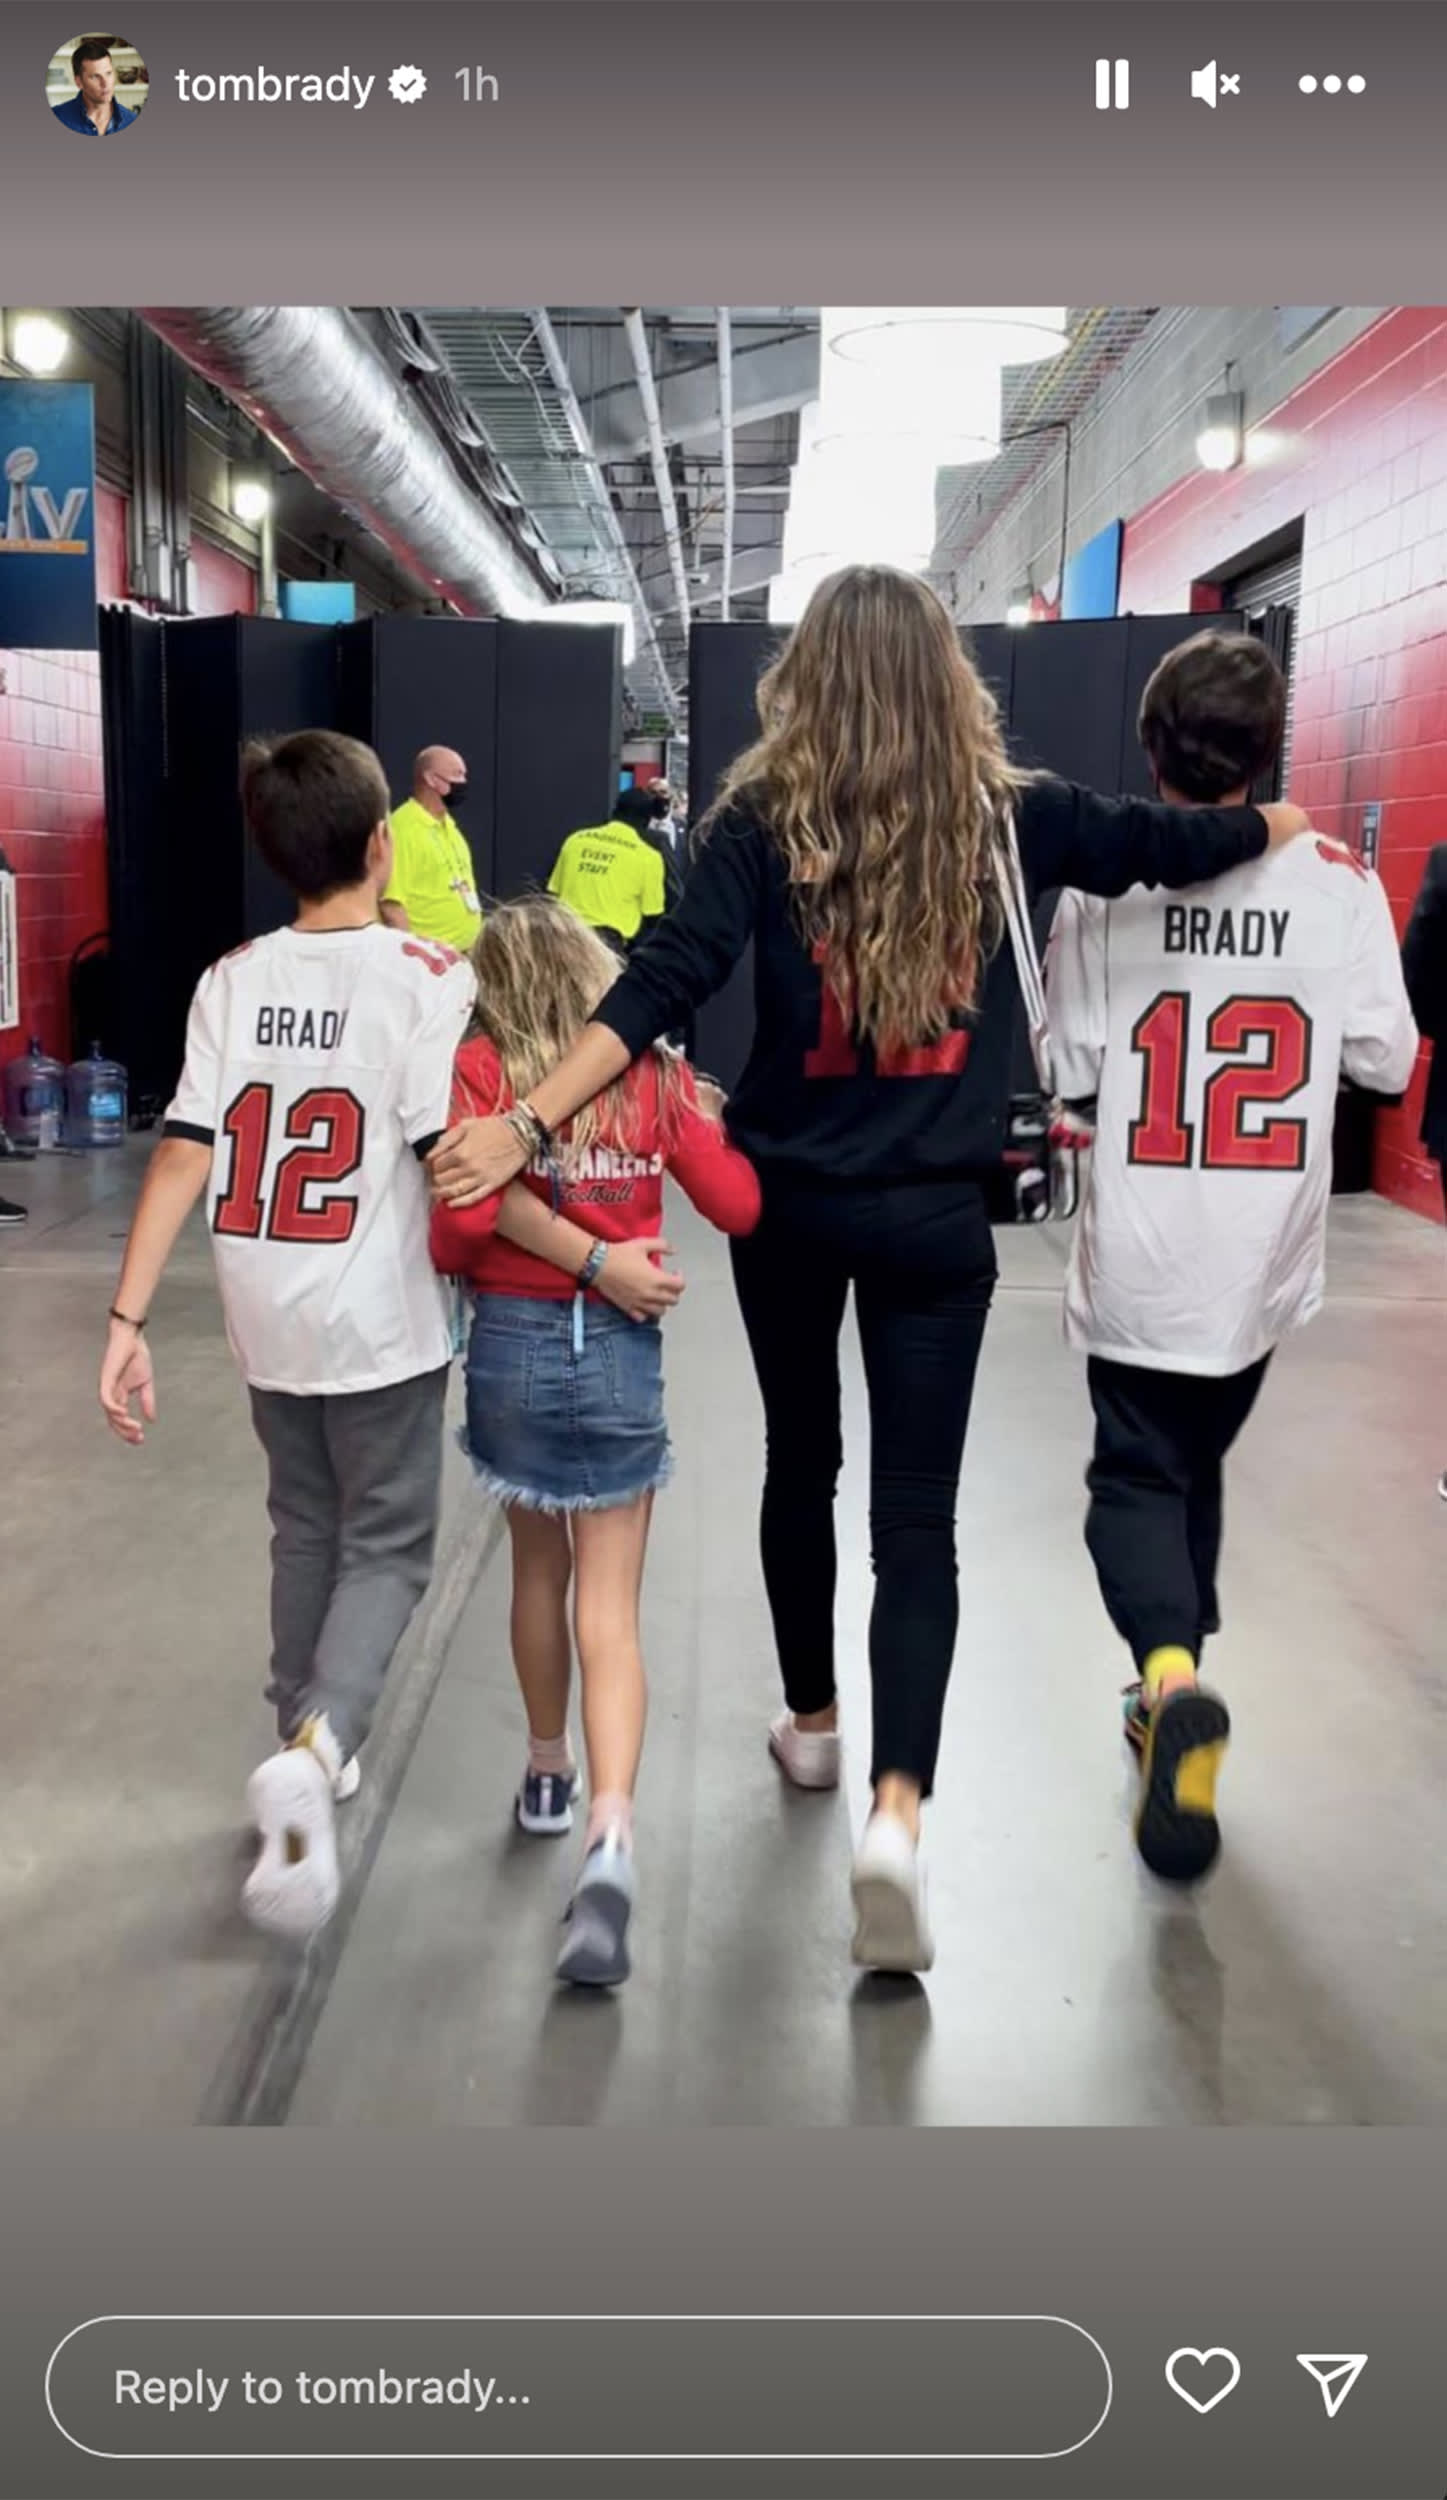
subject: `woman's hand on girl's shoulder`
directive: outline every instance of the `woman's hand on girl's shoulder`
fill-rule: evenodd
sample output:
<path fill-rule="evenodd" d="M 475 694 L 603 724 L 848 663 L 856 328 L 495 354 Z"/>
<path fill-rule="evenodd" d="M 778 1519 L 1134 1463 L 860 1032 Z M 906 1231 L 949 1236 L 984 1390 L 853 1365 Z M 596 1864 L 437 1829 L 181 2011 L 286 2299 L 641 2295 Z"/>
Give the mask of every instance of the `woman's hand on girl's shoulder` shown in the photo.
<path fill-rule="evenodd" d="M 697 1106 L 705 1117 L 716 1123 L 721 1123 L 727 1103 L 727 1096 L 724 1090 L 714 1079 L 694 1071 L 694 1084 Z"/>
<path fill-rule="evenodd" d="M 657 1237 L 611 1245 L 596 1280 L 596 1291 L 633 1321 L 640 1322 L 661 1318 L 674 1307 L 686 1288 L 683 1277 L 654 1264 L 655 1256 L 672 1256 L 669 1243 Z"/>
<path fill-rule="evenodd" d="M 495 1116 L 466 1119 L 452 1126 L 427 1158 L 434 1197 L 453 1207 L 471 1206 L 505 1187 L 524 1168 L 528 1150 L 505 1119 Z"/>

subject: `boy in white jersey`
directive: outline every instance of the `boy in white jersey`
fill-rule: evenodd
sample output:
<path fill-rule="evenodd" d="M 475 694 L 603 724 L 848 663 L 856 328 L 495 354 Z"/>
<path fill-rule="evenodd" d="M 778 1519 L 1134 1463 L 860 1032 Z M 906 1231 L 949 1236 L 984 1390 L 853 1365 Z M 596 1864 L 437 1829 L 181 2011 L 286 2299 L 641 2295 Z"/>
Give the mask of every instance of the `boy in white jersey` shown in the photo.
<path fill-rule="evenodd" d="M 272 1678 L 281 1749 L 251 1777 L 247 1801 L 262 1844 L 242 1902 L 257 1924 L 300 1938 L 331 1915 L 339 1890 L 332 1801 L 356 1789 L 356 1760 L 393 1654 L 430 1577 L 438 1511 L 444 1398 L 452 1350 L 449 1298 L 428 1256 L 429 1190 L 423 1160 L 446 1126 L 455 1052 L 476 997 L 471 966 L 443 946 L 382 925 L 378 909 L 392 866 L 386 780 L 370 748 L 317 730 L 249 751 L 242 773 L 246 816 L 261 856 L 298 898 L 295 923 L 240 948 L 203 975 L 191 1008 L 183 1073 L 128 1238 L 101 1374 L 100 1403 L 119 1438 L 137 1444 L 155 1413 L 154 1374 L 142 1332 L 164 1267 L 185 1220 L 205 1190 L 229 1340 L 245 1378 L 270 1474 Z M 559 1265 L 580 1268 L 596 1245 L 520 1189 L 510 1193 L 500 1228 Z M 646 1263 L 656 1241 L 611 1254 L 598 1285 L 625 1308 L 664 1306 L 678 1287 Z"/>
<path fill-rule="evenodd" d="M 1343 848 L 1310 834 L 1202 889 L 1169 897 L 1140 888 L 1111 903 L 1066 894 L 1051 938 L 1050 1002 L 1058 1084 L 1068 1104 L 1093 1102 L 1094 1150 L 1065 1292 L 1066 1337 L 1086 1352 L 1097 1428 L 1086 1533 L 1108 1612 L 1138 1664 L 1126 1728 L 1143 1764 L 1136 1842 L 1156 1874 L 1187 1882 L 1206 1872 L 1220 1848 L 1214 1785 L 1230 1726 L 1224 1702 L 1197 1682 L 1202 1641 L 1220 1627 L 1216 1599 L 1224 1458 L 1252 1409 L 1274 1347 L 1320 1307 L 1338 1076 L 1392 1095 L 1407 1085 L 1418 1045 L 1382 885 Z M 1285 680 L 1264 646 L 1250 636 L 1206 632 L 1171 653 L 1147 684 L 1138 725 L 1162 798 L 1184 804 L 1239 804 L 1278 753 L 1285 713 Z"/>

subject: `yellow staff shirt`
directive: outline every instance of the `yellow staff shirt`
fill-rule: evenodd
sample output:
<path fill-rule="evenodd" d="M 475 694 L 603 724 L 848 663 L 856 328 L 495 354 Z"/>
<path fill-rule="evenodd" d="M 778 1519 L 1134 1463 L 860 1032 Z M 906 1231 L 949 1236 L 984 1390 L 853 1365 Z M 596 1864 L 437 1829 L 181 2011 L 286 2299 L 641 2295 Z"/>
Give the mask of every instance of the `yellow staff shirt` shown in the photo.
<path fill-rule="evenodd" d="M 483 917 L 475 886 L 475 873 L 468 843 L 450 814 L 435 819 L 416 799 L 409 799 L 397 808 L 389 819 L 395 855 L 385 900 L 401 905 L 417 935 L 440 941 L 462 954 L 468 952 L 479 934 Z"/>
<path fill-rule="evenodd" d="M 549 881 L 549 891 L 594 927 L 613 932 L 626 942 L 635 938 L 644 919 L 660 916 L 665 908 L 664 866 L 660 853 L 632 828 L 617 820 L 601 826 L 577 831 L 565 841 Z"/>

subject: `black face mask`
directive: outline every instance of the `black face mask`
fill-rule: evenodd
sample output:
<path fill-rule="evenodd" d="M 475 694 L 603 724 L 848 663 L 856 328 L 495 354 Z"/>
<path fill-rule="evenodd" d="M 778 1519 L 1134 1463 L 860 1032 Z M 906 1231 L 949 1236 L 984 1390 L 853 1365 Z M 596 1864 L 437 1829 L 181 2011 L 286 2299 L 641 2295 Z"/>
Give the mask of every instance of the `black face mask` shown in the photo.
<path fill-rule="evenodd" d="M 465 802 L 467 794 L 467 782 L 458 782 L 447 786 L 443 791 L 444 804 L 453 812 L 457 811 Z"/>

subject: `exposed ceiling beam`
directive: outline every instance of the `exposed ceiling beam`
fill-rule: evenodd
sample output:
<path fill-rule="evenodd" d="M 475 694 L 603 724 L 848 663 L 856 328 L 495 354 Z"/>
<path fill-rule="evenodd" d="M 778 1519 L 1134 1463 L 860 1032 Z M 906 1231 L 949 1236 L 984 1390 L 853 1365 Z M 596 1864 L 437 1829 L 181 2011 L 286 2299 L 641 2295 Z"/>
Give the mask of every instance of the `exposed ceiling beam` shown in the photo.
<path fill-rule="evenodd" d="M 624 328 L 643 414 L 673 585 L 683 632 L 687 635 L 690 622 L 690 600 L 678 513 L 663 431 L 646 329 L 639 307 L 624 308 Z"/>
<path fill-rule="evenodd" d="M 732 373 L 735 429 L 793 414 L 818 392 L 818 334 L 807 334 L 758 346 L 735 343 Z M 648 435 L 637 392 L 631 388 L 631 362 L 621 337 L 608 355 L 606 375 L 600 368 L 596 336 L 589 357 L 591 397 L 583 393 L 595 450 L 605 463 L 636 457 L 648 451 Z M 687 444 L 718 437 L 721 430 L 719 374 L 716 358 L 680 373 L 659 372 L 656 384 L 660 422 L 665 442 Z"/>

